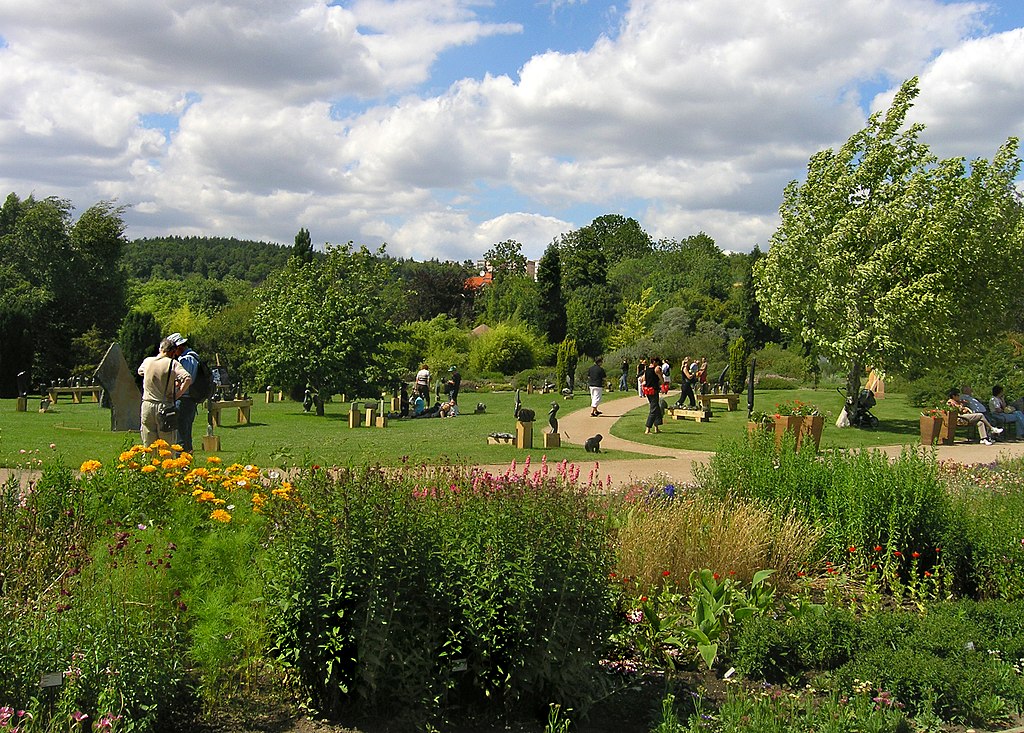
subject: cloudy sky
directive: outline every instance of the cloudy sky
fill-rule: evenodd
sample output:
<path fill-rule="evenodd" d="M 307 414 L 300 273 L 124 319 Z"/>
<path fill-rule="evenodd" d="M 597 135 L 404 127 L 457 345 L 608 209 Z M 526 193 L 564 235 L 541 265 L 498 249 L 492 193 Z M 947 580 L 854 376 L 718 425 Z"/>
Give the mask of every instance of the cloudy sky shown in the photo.
<path fill-rule="evenodd" d="M 476 259 L 495 242 L 515 238 L 534 259 L 554 237 L 610 212 L 635 217 L 653 237 L 682 238 L 704 230 L 724 249 L 764 248 L 775 226 L 783 185 L 803 175 L 810 154 L 842 142 L 910 76 L 920 75 L 922 91 L 913 118 L 928 125 L 926 139 L 940 156 L 990 157 L 1007 136 L 1024 136 L 1024 2 L 911 0 L 351 0 L 0 0 L 0 192 L 69 198 L 80 210 L 102 199 L 125 204 L 130 237 L 176 234 L 223 235 L 290 243 L 300 226 L 310 229 L 315 244 L 355 242 L 413 258 Z"/>

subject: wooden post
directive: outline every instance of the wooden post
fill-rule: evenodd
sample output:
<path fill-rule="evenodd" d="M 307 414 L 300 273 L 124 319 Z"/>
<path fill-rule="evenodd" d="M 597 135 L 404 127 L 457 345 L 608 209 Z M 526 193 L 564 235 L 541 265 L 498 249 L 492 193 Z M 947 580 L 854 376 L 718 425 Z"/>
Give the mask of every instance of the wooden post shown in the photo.
<path fill-rule="evenodd" d="M 520 449 L 533 449 L 533 422 L 527 422 L 517 421 L 516 425 L 517 429 L 516 436 L 516 447 Z"/>
<path fill-rule="evenodd" d="M 221 446 L 220 437 L 215 435 L 207 435 L 202 438 L 203 451 L 208 452 L 217 452 L 221 450 Z"/>
<path fill-rule="evenodd" d="M 349 418 L 348 423 L 350 428 L 355 428 L 360 427 L 361 421 L 361 412 L 358 404 L 353 402 L 350 406 Z"/>
<path fill-rule="evenodd" d="M 559 448 L 561 444 L 560 439 L 560 434 L 548 432 L 549 433 L 543 433 L 543 447 L 546 449 L 555 448 Z"/>
<path fill-rule="evenodd" d="M 27 412 L 27 397 L 19 396 L 17 399 L 16 411 L 21 412 Z"/>
<path fill-rule="evenodd" d="M 375 424 L 377 416 L 377 410 L 376 406 L 369 406 L 365 408 L 365 425 L 368 427 L 373 427 Z"/>

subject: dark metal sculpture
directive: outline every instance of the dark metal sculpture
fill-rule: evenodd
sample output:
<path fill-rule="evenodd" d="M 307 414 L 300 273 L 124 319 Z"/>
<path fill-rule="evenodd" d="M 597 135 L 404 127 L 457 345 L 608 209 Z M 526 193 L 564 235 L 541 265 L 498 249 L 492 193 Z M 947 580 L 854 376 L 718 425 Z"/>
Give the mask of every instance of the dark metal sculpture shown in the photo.
<path fill-rule="evenodd" d="M 558 432 L 558 422 L 556 416 L 559 409 L 559 404 L 555 401 L 550 403 L 551 408 L 548 414 L 548 421 L 551 429 L 551 433 L 554 434 Z"/>

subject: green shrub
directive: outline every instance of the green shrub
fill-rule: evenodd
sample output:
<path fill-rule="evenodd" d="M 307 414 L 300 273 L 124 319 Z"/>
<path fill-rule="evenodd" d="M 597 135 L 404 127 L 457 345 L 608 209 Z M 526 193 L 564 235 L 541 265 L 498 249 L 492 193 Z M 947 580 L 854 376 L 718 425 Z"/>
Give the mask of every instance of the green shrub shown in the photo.
<path fill-rule="evenodd" d="M 807 365 L 806 358 L 797 351 L 788 349 L 774 343 L 768 343 L 761 349 L 751 355 L 756 359 L 757 374 L 769 374 L 792 379 L 798 382 L 803 379 L 807 371 Z"/>
<path fill-rule="evenodd" d="M 743 337 L 738 337 L 729 347 L 729 367 L 728 378 L 733 392 L 741 392 L 745 389 L 749 370 L 750 350 Z"/>
<path fill-rule="evenodd" d="M 512 374 L 532 367 L 537 363 L 540 346 L 540 338 L 524 326 L 518 324 L 504 323 L 475 339 L 471 344 L 469 358 L 470 368 L 475 372 L 498 372 L 502 374 Z"/>
<path fill-rule="evenodd" d="M 782 621 L 766 617 L 754 617 L 743 622 L 740 628 L 731 662 L 746 675 L 776 683 L 800 678 L 810 672 L 834 669 L 849 661 L 858 645 L 858 622 L 853 613 L 844 609 L 829 608 L 820 613 L 809 613 L 797 619 Z"/>
<path fill-rule="evenodd" d="M 592 511 L 584 494 L 558 479 L 469 476 L 443 472 L 401 475 L 372 471 L 347 472 L 335 481 L 318 471 L 299 482 L 301 501 L 310 510 L 276 518 L 281 528 L 271 547 L 269 596 L 278 655 L 296 670 L 317 709 L 332 713 L 350 704 L 374 710 L 403 710 L 420 723 L 459 703 L 504 710 L 556 703 L 579 710 L 594 691 L 594 667 L 612 626 L 610 590 L 607 581 L 612 561 L 605 525 Z"/>
<path fill-rule="evenodd" d="M 935 548 L 941 547 L 944 563 L 955 571 L 962 585 L 968 572 L 965 517 L 963 508 L 949 498 L 940 481 L 935 457 L 909 449 L 893 460 L 880 451 L 835 452 L 818 455 L 811 451 L 776 450 L 772 437 L 723 442 L 707 466 L 697 469 L 698 478 L 707 490 L 720 497 L 762 501 L 786 514 L 793 512 L 817 525 L 823 532 L 822 551 L 834 560 L 845 560 L 848 548 L 882 546 L 889 552 L 897 550 L 907 556 L 918 550 L 930 563 L 936 559 Z M 918 570 L 931 569 L 923 559 Z"/>
<path fill-rule="evenodd" d="M 789 390 L 797 388 L 799 384 L 798 380 L 777 375 L 764 375 L 757 380 L 756 385 L 759 390 Z"/>

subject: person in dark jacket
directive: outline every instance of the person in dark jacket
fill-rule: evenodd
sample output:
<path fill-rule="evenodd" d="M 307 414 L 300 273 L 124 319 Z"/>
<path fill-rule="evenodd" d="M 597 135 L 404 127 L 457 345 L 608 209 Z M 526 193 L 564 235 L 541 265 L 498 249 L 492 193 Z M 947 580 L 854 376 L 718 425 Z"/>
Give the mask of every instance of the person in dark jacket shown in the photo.
<path fill-rule="evenodd" d="M 660 403 L 661 395 L 660 388 L 663 380 L 660 367 L 662 361 L 657 357 L 652 357 L 645 370 L 642 390 L 649 403 L 649 413 L 646 423 L 645 434 L 659 433 L 663 418 Z"/>

